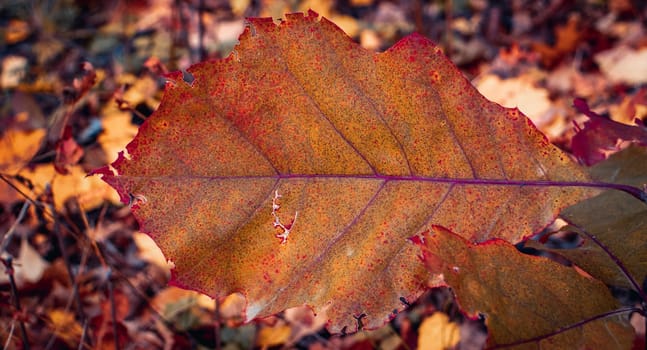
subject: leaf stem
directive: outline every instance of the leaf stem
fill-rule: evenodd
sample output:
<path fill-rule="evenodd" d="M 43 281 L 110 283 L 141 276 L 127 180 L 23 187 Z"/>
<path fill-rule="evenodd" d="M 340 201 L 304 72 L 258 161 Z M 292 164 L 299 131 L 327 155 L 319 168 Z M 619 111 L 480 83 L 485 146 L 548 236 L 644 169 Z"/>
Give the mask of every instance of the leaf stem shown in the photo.
<path fill-rule="evenodd" d="M 622 262 L 613 252 L 594 235 L 590 233 L 582 227 L 569 221 L 569 224 L 575 228 L 601 248 L 618 267 L 622 273 L 634 288 L 641 298 L 643 303 L 647 301 L 647 295 Z"/>
<path fill-rule="evenodd" d="M 492 347 L 486 349 L 496 349 L 507 348 L 515 346 L 534 342 L 538 342 L 545 339 L 552 337 L 570 330 L 584 325 L 593 321 L 611 316 L 631 312 L 642 312 L 638 309 L 633 307 L 625 307 L 597 315 L 578 322 L 569 326 L 564 327 L 557 330 L 553 332 L 543 335 L 527 339 L 505 344 L 498 344 Z"/>
<path fill-rule="evenodd" d="M 459 185 L 482 185 L 505 186 L 550 187 L 578 187 L 608 189 L 618 190 L 626 193 L 647 204 L 647 194 L 646 190 L 630 185 L 602 182 L 534 180 L 494 179 L 470 178 L 446 178 L 411 175 L 352 174 L 278 174 L 231 176 L 206 176 L 194 175 L 190 177 L 194 179 L 218 180 L 266 179 L 270 178 L 278 180 L 301 179 L 343 179 L 372 180 L 388 182 L 405 182 L 409 181 L 416 182 L 428 182 L 445 183 Z M 138 178 L 157 179 L 161 178 L 168 179 L 179 178 L 183 176 L 165 175 L 167 176 L 129 176 L 132 178 Z"/>
<path fill-rule="evenodd" d="M 418 176 L 368 175 L 328 175 L 306 174 L 280 174 L 276 177 L 280 179 L 311 178 L 349 178 L 382 180 L 387 182 L 394 181 L 408 181 L 431 182 L 459 184 L 511 186 L 561 187 L 582 187 L 608 189 L 618 190 L 626 193 L 647 204 L 647 191 L 634 186 L 622 184 L 599 182 L 561 181 L 537 180 L 490 179 L 470 178 L 439 178 Z"/>

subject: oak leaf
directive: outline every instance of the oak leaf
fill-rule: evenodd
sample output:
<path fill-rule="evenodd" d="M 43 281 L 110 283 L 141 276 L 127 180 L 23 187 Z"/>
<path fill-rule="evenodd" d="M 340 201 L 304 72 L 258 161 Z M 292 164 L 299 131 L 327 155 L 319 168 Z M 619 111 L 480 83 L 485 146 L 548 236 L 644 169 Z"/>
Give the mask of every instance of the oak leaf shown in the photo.
<path fill-rule="evenodd" d="M 435 312 L 434 314 L 424 319 L 420 325 L 418 344 L 418 349 L 439 350 L 455 348 L 460 340 L 460 329 L 458 324 L 451 322 L 448 316 L 441 312 Z"/>
<path fill-rule="evenodd" d="M 247 319 L 271 315 L 289 307 L 307 304 L 316 310 L 327 310 L 332 332 L 379 327 L 402 308 L 401 297 L 413 301 L 423 290 L 430 275 L 418 260 L 417 249 L 407 238 L 429 229 L 434 224 L 443 225 L 476 242 L 496 237 L 515 242 L 541 229 L 555 217 L 560 209 L 592 194 L 586 173 L 556 148 L 518 110 L 504 108 L 483 98 L 431 41 L 417 34 L 410 35 L 381 55 L 364 50 L 329 21 L 311 13 L 288 15 L 278 26 L 270 19 L 251 19 L 233 53 L 225 59 L 198 63 L 187 70 L 194 80 L 187 84 L 180 73 L 170 74 L 165 95 L 157 111 L 141 126 L 137 136 L 112 166 L 96 171 L 119 192 L 123 202 L 130 203 L 143 231 L 150 234 L 174 265 L 173 283 L 217 297 L 239 291 L 247 296 Z"/>

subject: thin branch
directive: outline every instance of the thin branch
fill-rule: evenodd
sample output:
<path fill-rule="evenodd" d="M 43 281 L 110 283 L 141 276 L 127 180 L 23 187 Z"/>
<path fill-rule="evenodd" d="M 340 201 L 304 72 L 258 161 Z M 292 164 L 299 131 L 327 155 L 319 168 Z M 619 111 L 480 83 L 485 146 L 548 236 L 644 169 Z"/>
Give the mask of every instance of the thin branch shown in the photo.
<path fill-rule="evenodd" d="M 25 201 L 16 219 L 12 225 L 6 233 L 2 239 L 2 242 L 0 252 L 0 253 L 7 250 L 6 249 L 16 228 L 18 225 L 23 219 L 26 213 L 26 212 L 30 205 L 30 201 Z"/>
<path fill-rule="evenodd" d="M 55 209 L 53 206 L 50 208 L 54 222 L 54 233 L 67 271 L 72 287 L 72 297 L 76 305 L 76 312 L 81 322 L 85 323 L 87 320 L 83 307 L 77 284 L 76 277 L 73 270 L 71 262 L 64 243 L 61 231 L 62 226 L 67 228 L 66 224 L 61 226 L 61 222 L 55 213 Z M 81 338 L 81 343 L 84 343 L 84 338 Z"/>
<path fill-rule="evenodd" d="M 13 263 L 13 259 L 10 255 L 7 259 L 0 259 L 5 266 L 5 270 L 9 278 L 11 293 L 12 298 L 14 307 L 17 313 L 21 314 L 22 312 L 17 288 L 14 277 Z M 22 341 L 23 341 L 23 349 L 28 350 L 30 349 L 30 345 L 28 339 L 25 325 L 22 316 L 18 316 L 19 323 Z"/>
<path fill-rule="evenodd" d="M 214 322 L 214 339 L 215 345 L 214 349 L 216 350 L 220 350 L 221 348 L 221 341 L 220 332 L 221 334 L 222 321 L 220 315 L 220 300 L 218 297 L 214 298 L 215 305 L 214 316 L 215 317 Z"/>
<path fill-rule="evenodd" d="M 15 329 L 15 319 L 12 319 L 12 320 L 9 333 L 7 336 L 7 338 L 4 345 L 4 350 L 8 350 L 11 343 L 11 340 L 13 336 L 13 333 Z"/>
<path fill-rule="evenodd" d="M 200 61 L 204 61 L 207 56 L 205 46 L 204 44 L 205 28 L 204 18 L 205 6 L 204 0 L 199 0 L 198 11 L 198 16 L 199 48 L 199 57 Z"/>
<path fill-rule="evenodd" d="M 117 319 L 116 312 L 116 307 L 114 295 L 114 287 L 112 281 L 112 270 L 109 268 L 107 272 L 107 280 L 109 292 L 109 297 L 111 309 L 111 315 L 113 328 L 113 332 L 115 345 L 115 350 L 120 350 Z"/>
<path fill-rule="evenodd" d="M 83 350 L 84 340 L 87 335 L 88 323 L 86 319 L 83 323 L 82 333 L 80 339 L 79 345 L 77 348 L 77 350 Z"/>
<path fill-rule="evenodd" d="M 25 193 L 14 184 L 7 178 L 2 174 L 0 174 L 0 180 L 4 181 L 6 183 L 13 189 L 20 194 L 24 198 L 35 206 L 35 207 L 42 208 L 43 206 L 34 200 Z"/>
<path fill-rule="evenodd" d="M 88 234 L 91 228 L 90 227 L 86 213 L 86 212 L 81 203 L 79 203 L 77 198 L 75 198 L 80 209 L 82 222 L 84 226 L 85 238 L 89 243 L 93 249 L 95 254 L 103 268 L 109 268 L 102 253 L 95 240 Z M 98 227 L 101 223 L 107 207 L 104 204 L 100 212 L 99 221 L 98 219 L 94 227 Z"/>

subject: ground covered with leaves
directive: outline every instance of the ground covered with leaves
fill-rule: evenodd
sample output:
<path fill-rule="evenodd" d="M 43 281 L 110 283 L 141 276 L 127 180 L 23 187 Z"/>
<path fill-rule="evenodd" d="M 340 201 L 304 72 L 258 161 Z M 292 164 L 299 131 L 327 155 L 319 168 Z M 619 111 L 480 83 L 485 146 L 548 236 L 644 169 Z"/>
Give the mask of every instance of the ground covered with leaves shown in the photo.
<path fill-rule="evenodd" d="M 335 23 L 366 49 L 381 52 L 414 31 L 432 39 L 488 99 L 509 107 L 518 106 L 549 139 L 583 165 L 593 166 L 633 144 L 647 146 L 647 132 L 642 121 L 647 115 L 647 36 L 645 32 L 647 6 L 638 1 L 405 1 L 395 2 L 364 0 L 334 1 L 182 1 L 154 0 L 134 2 L 43 2 L 9 1 L 0 5 L 0 87 L 0 236 L 2 265 L 0 269 L 0 340 L 4 348 L 84 349 L 217 348 L 383 349 L 442 348 L 481 349 L 488 333 L 481 319 L 463 316 L 447 288 L 432 289 L 418 300 L 400 300 L 408 308 L 379 330 L 330 335 L 324 314 L 314 315 L 306 308 L 295 308 L 265 319 L 243 324 L 245 300 L 238 294 L 219 301 L 168 284 L 172 268 L 149 237 L 138 231 L 138 224 L 112 187 L 87 172 L 112 163 L 138 132 L 138 128 L 159 105 L 167 72 L 182 70 L 202 60 L 226 57 L 234 47 L 248 17 L 282 18 L 285 13 L 312 9 Z M 624 305 L 635 305 L 640 299 L 620 282 L 609 285 Z M 645 341 L 645 319 L 634 313 L 630 320 L 636 331 L 635 348 L 642 348 Z M 550 235 L 551 248 L 572 245 L 573 234 Z M 357 329 L 362 330 L 362 315 L 357 315 Z M 538 246 L 522 248 L 536 254 Z"/>

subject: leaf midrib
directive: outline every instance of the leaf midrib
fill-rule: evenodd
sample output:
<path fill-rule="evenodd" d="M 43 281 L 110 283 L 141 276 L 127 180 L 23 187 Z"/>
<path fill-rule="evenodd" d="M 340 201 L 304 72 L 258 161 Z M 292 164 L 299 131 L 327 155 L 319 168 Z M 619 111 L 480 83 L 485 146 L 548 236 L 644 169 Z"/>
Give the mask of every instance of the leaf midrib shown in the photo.
<path fill-rule="evenodd" d="M 390 182 L 423 182 L 489 186 L 522 186 L 545 187 L 573 187 L 612 188 L 617 187 L 617 185 L 601 182 L 565 181 L 547 180 L 526 180 L 506 179 L 484 178 L 454 178 L 415 176 L 392 175 L 358 174 L 291 174 L 257 175 L 211 176 L 207 175 L 165 175 L 135 176 L 123 174 L 121 176 L 136 179 L 147 179 L 151 180 L 160 179 L 170 180 L 187 179 L 218 180 L 255 180 L 262 179 L 285 180 L 327 179 L 334 180 L 372 180 Z"/>

